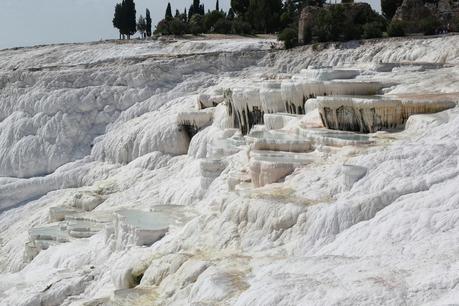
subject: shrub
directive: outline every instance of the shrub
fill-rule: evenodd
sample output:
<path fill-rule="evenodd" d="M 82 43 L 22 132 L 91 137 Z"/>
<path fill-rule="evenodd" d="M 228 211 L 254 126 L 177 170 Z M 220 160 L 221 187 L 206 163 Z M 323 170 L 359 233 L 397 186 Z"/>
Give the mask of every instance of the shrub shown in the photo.
<path fill-rule="evenodd" d="M 305 26 L 303 32 L 303 42 L 304 44 L 308 44 L 312 42 L 312 31 L 311 27 L 307 26 Z"/>
<path fill-rule="evenodd" d="M 160 21 L 156 26 L 155 34 L 168 35 L 170 34 L 169 24 L 168 20 L 164 19 Z"/>
<path fill-rule="evenodd" d="M 402 4 L 403 0 L 381 0 L 381 9 L 384 16 L 387 20 L 391 20 L 393 17 L 398 7 Z"/>
<path fill-rule="evenodd" d="M 204 32 L 203 19 L 202 15 L 198 14 L 194 14 L 191 18 L 189 24 L 189 28 L 190 32 L 194 35 L 196 35 L 200 34 Z"/>
<path fill-rule="evenodd" d="M 367 39 L 374 38 L 378 38 L 382 37 L 383 33 L 382 26 L 379 22 L 371 22 L 363 25 L 363 37 Z"/>
<path fill-rule="evenodd" d="M 403 22 L 399 21 L 392 21 L 389 25 L 387 29 L 387 32 L 388 36 L 393 37 L 398 37 L 405 36 L 405 25 Z"/>
<path fill-rule="evenodd" d="M 362 35 L 362 26 L 361 26 L 357 24 L 349 23 L 350 24 L 346 24 L 343 28 L 343 40 L 346 41 L 360 39 Z"/>
<path fill-rule="evenodd" d="M 278 36 L 278 38 L 279 40 L 284 42 L 285 48 L 288 49 L 295 47 L 298 43 L 298 36 L 297 31 L 291 28 L 285 28 Z"/>
<path fill-rule="evenodd" d="M 219 11 L 212 11 L 212 12 L 205 14 L 204 17 L 203 21 L 204 23 L 204 30 L 207 32 L 212 32 L 216 23 L 221 19 L 224 19 L 225 17 L 224 13 L 223 13 Z"/>
<path fill-rule="evenodd" d="M 178 19 L 177 17 L 170 20 L 169 25 L 170 33 L 174 35 L 183 35 L 186 31 L 187 27 L 185 23 L 179 18 Z"/>
<path fill-rule="evenodd" d="M 251 25 L 247 22 L 239 20 L 240 19 L 235 19 L 233 22 L 232 27 L 232 31 L 234 34 L 238 34 L 242 35 L 246 34 L 250 34 L 252 33 L 252 29 Z"/>
<path fill-rule="evenodd" d="M 438 29 L 442 26 L 441 25 L 440 21 L 436 18 L 432 16 L 422 19 L 420 22 L 420 28 L 424 35 L 433 35 L 437 34 Z"/>
<path fill-rule="evenodd" d="M 214 28 L 214 32 L 216 33 L 227 34 L 231 32 L 232 28 L 232 22 L 228 20 L 224 19 L 220 19 L 215 23 Z"/>

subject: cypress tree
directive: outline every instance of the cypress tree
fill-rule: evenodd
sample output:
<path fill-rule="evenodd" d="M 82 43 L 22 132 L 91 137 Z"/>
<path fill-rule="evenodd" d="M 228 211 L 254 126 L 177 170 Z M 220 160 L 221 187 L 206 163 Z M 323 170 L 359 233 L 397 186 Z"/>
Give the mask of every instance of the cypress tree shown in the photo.
<path fill-rule="evenodd" d="M 234 13 L 239 17 L 243 19 L 245 19 L 245 16 L 249 8 L 250 1 L 248 0 L 231 0 L 231 8 L 232 8 Z"/>
<path fill-rule="evenodd" d="M 227 19 L 232 21 L 233 20 L 235 16 L 234 14 L 234 10 L 231 8 L 228 10 Z"/>
<path fill-rule="evenodd" d="M 194 13 L 193 6 L 194 5 L 191 5 L 188 12 L 188 20 L 190 21 Z"/>
<path fill-rule="evenodd" d="M 220 11 L 219 6 L 219 0 L 217 0 L 216 3 L 216 11 Z"/>
<path fill-rule="evenodd" d="M 130 40 L 130 36 L 136 33 L 136 27 L 137 23 L 136 16 L 136 12 L 134 0 L 123 0 L 123 20 L 124 20 L 123 25 L 124 29 L 123 31 L 127 36 Z"/>
<path fill-rule="evenodd" d="M 142 38 L 144 39 L 146 36 L 147 27 L 147 23 L 145 19 L 141 14 L 140 16 L 137 23 L 137 28 L 138 32 L 140 32 Z"/>
<path fill-rule="evenodd" d="M 146 33 L 147 37 L 151 37 L 152 31 L 152 20 L 150 16 L 150 12 L 149 9 L 146 9 Z"/>
<path fill-rule="evenodd" d="M 122 37 L 122 10 L 123 12 L 122 4 L 118 3 L 115 7 L 115 11 L 113 21 L 112 19 L 113 26 L 119 30 L 120 40 Z"/>
<path fill-rule="evenodd" d="M 168 19 L 172 18 L 172 11 L 170 2 L 169 2 L 166 9 L 165 18 Z"/>
<path fill-rule="evenodd" d="M 175 16 L 173 16 L 177 18 L 180 17 L 180 13 L 178 9 L 176 9 Z"/>

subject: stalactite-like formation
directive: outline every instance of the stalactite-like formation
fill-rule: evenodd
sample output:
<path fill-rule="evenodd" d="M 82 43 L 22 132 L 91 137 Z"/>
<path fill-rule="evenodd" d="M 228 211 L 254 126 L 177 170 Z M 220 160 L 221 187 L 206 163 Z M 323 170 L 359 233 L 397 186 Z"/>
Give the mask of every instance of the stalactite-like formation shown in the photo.
<path fill-rule="evenodd" d="M 260 89 L 256 87 L 235 88 L 231 90 L 227 90 L 225 94 L 225 98 L 229 116 L 233 117 L 234 127 L 239 128 L 243 134 L 247 134 L 254 125 L 259 124 L 263 124 L 263 114 L 268 113 L 286 112 L 293 114 L 305 114 L 317 107 L 316 103 L 311 99 L 321 96 L 348 95 L 373 95 L 379 92 L 383 85 L 376 82 L 365 82 L 345 81 L 319 82 L 307 80 L 302 77 L 293 77 L 292 79 L 280 81 L 276 80 L 268 81 L 263 82 Z"/>
<path fill-rule="evenodd" d="M 213 111 L 200 111 L 182 112 L 177 115 L 177 125 L 183 128 L 191 139 L 198 131 L 207 126 L 211 124 L 213 119 Z"/>
<path fill-rule="evenodd" d="M 455 104 L 451 102 L 446 102 L 402 101 L 395 99 L 371 97 L 367 98 L 347 97 L 318 97 L 315 101 L 317 102 L 322 121 L 327 128 L 331 129 L 347 131 L 354 131 L 364 133 L 371 133 L 385 129 L 397 129 L 402 128 L 410 115 L 424 113 L 431 113 L 445 110 L 454 106 Z"/>

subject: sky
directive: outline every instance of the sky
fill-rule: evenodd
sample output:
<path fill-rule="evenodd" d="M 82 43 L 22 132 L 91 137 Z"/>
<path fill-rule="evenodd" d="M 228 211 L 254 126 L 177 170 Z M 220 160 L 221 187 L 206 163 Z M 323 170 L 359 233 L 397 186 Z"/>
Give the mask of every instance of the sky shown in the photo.
<path fill-rule="evenodd" d="M 118 34 L 112 25 L 112 21 L 115 4 L 121 0 L 0 0 L 0 49 L 7 48 L 44 44 L 70 42 L 83 42 L 117 38 Z M 137 15 L 145 15 L 145 9 L 149 7 L 154 26 L 162 17 L 163 19 L 168 0 L 135 0 Z M 170 0 L 173 11 L 178 8 L 182 11 L 191 4 L 192 0 Z M 215 7 L 215 0 L 203 0 L 206 9 Z M 220 7 L 226 11 L 229 7 L 230 0 L 220 0 Z M 379 0 L 368 0 L 376 10 L 379 10 Z"/>

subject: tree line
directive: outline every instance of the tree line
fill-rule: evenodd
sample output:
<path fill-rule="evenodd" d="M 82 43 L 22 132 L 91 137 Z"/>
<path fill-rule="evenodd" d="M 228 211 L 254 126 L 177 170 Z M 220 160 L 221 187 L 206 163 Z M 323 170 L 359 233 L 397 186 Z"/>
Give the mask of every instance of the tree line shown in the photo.
<path fill-rule="evenodd" d="M 225 11 L 220 8 L 219 0 L 216 0 L 215 5 L 212 9 L 206 9 L 203 3 L 198 0 L 192 0 L 189 7 L 180 12 L 177 8 L 174 13 L 170 3 L 167 4 L 163 19 L 158 22 L 154 31 L 154 35 L 173 35 L 213 33 L 249 35 L 255 34 L 278 33 L 278 38 L 284 42 L 287 48 L 303 43 L 334 41 L 344 41 L 365 38 L 376 38 L 386 36 L 401 36 L 414 31 L 421 31 L 425 34 L 432 34 L 438 32 L 439 22 L 431 18 L 420 21 L 413 26 L 403 22 L 391 20 L 402 0 L 382 0 L 382 16 L 367 5 L 361 3 L 353 5 L 353 0 L 342 0 L 340 4 L 328 5 L 325 0 L 231 0 L 229 10 Z M 138 31 L 143 38 L 152 36 L 152 22 L 149 10 L 136 21 L 136 13 L 134 0 L 123 0 L 115 6 L 115 14 L 112 25 L 119 30 L 120 39 L 128 38 Z M 299 20 L 303 9 L 310 13 L 306 24 L 299 30 Z"/>
<path fill-rule="evenodd" d="M 129 38 L 137 32 L 139 32 L 143 38 L 152 36 L 152 21 L 149 9 L 146 9 L 146 13 L 144 18 L 141 14 L 137 22 L 136 19 L 136 11 L 135 4 L 134 0 L 124 0 L 120 3 L 116 4 L 115 9 L 114 17 L 112 22 L 114 27 L 119 30 L 120 39 L 124 39 L 126 36 L 128 40 Z"/>
<path fill-rule="evenodd" d="M 221 9 L 219 4 L 219 0 L 216 0 L 214 8 L 205 10 L 204 4 L 200 3 L 200 0 L 193 0 L 188 9 L 186 8 L 182 11 L 176 10 L 174 16 L 169 2 L 166 8 L 165 17 L 157 24 L 155 33 L 165 35 L 175 35 L 192 34 L 196 35 L 206 33 L 237 34 L 272 33 L 279 31 L 281 27 L 280 21 L 280 17 L 283 7 L 282 0 L 231 0 L 231 7 L 227 12 Z"/>
<path fill-rule="evenodd" d="M 281 15 L 284 10 L 284 6 L 281 0 L 231 0 L 231 8 L 227 11 L 221 10 L 219 0 L 216 0 L 215 7 L 206 11 L 204 4 L 197 0 L 192 0 L 190 6 L 182 11 L 176 9 L 174 14 L 170 3 L 167 4 L 164 18 L 157 23 L 154 34 L 163 35 L 175 35 L 192 34 L 196 35 L 206 33 L 237 34 L 247 35 L 258 33 L 274 33 L 280 30 L 283 26 L 281 22 Z M 129 38 L 138 31 L 142 37 L 150 37 L 152 34 L 152 29 L 150 12 L 147 8 L 145 18 L 141 15 L 136 22 L 136 13 L 134 0 L 124 0 L 120 3 L 116 4 L 113 22 L 113 26 L 119 30 L 120 39 Z"/>

